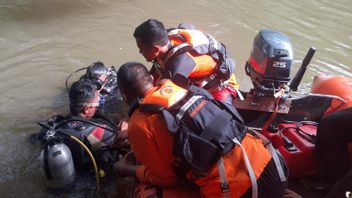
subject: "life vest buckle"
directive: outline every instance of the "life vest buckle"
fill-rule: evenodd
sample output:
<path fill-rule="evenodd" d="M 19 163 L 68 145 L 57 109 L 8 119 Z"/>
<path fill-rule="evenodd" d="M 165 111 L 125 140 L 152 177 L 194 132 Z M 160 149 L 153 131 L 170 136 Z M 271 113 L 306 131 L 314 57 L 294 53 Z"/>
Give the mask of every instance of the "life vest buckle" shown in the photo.
<path fill-rule="evenodd" d="M 220 188 L 222 193 L 226 193 L 230 191 L 229 186 L 229 184 L 227 183 L 220 183 Z"/>

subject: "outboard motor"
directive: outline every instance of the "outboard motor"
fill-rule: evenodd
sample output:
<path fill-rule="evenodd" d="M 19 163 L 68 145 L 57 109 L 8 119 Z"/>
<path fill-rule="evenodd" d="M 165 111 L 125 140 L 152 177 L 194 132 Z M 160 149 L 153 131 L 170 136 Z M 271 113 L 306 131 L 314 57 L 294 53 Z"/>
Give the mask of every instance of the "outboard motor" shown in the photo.
<path fill-rule="evenodd" d="M 290 88 L 288 84 L 290 80 L 290 74 L 293 61 L 293 52 L 291 42 L 288 36 L 280 32 L 268 29 L 262 29 L 256 36 L 253 43 L 253 47 L 249 59 L 246 63 L 245 68 L 246 74 L 250 77 L 253 87 L 248 93 L 245 93 L 245 100 L 235 100 L 234 103 L 237 109 L 241 109 L 253 111 L 273 112 L 276 111 L 279 113 L 287 114 L 289 111 L 291 101 L 289 92 Z M 246 117 L 243 112 L 242 116 Z"/>
<path fill-rule="evenodd" d="M 269 96 L 274 94 L 281 88 L 286 85 L 290 80 L 290 74 L 291 68 L 293 61 L 293 53 L 290 38 L 283 33 L 267 29 L 264 29 L 259 31 L 254 40 L 253 47 L 250 57 L 245 66 L 246 74 L 250 77 L 254 87 L 253 90 L 257 96 Z"/>

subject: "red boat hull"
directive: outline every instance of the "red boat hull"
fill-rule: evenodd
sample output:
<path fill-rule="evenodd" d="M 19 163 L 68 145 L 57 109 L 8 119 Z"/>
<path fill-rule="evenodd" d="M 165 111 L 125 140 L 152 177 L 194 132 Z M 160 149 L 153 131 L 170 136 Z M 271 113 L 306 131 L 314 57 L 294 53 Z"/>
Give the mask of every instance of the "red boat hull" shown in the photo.
<path fill-rule="evenodd" d="M 278 131 L 272 132 L 266 129 L 263 129 L 262 133 L 271 140 L 275 148 L 278 150 L 285 160 L 290 170 L 290 177 L 302 177 L 311 175 L 316 172 L 316 168 L 315 145 L 313 136 L 316 136 L 317 126 L 309 124 L 296 124 L 298 123 L 278 124 Z M 352 79 L 341 77 L 316 77 L 314 80 L 311 92 L 316 94 L 330 95 L 337 98 L 332 99 L 330 106 L 324 111 L 323 116 L 352 106 Z M 350 158 L 352 161 L 352 144 L 349 144 Z"/>

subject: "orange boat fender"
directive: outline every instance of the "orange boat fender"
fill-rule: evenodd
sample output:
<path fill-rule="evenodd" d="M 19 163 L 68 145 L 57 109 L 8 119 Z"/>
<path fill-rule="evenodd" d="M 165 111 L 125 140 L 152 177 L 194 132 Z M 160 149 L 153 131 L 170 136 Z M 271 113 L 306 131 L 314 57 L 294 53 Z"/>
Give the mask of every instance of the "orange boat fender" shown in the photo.
<path fill-rule="evenodd" d="M 332 102 L 330 106 L 324 114 L 325 115 L 337 111 L 351 107 L 352 107 L 352 79 L 350 78 L 339 76 L 315 76 L 313 82 L 313 84 L 311 90 L 312 93 L 332 95 L 340 97 L 343 101 L 342 103 L 341 101 L 334 99 Z M 351 162 L 352 165 L 352 143 L 348 144 Z"/>
<path fill-rule="evenodd" d="M 330 113 L 350 107 L 352 107 L 352 79 L 350 78 L 339 76 L 315 76 L 313 82 L 311 90 L 311 94 L 312 93 L 337 96 L 344 100 L 344 101 L 341 102 L 341 100 L 335 99 L 332 102 L 330 107 L 325 113 L 325 115 Z"/>

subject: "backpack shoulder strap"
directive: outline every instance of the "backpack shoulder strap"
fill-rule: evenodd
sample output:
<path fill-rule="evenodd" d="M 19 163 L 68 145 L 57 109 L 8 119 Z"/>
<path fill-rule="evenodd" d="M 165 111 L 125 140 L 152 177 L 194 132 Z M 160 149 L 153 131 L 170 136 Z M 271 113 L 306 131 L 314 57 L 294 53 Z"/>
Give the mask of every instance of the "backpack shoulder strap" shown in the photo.
<path fill-rule="evenodd" d="M 164 108 L 163 106 L 155 104 L 141 104 L 140 103 L 139 108 L 141 112 L 152 113 L 156 113 L 161 112 Z"/>

